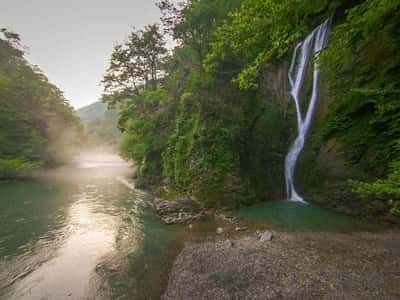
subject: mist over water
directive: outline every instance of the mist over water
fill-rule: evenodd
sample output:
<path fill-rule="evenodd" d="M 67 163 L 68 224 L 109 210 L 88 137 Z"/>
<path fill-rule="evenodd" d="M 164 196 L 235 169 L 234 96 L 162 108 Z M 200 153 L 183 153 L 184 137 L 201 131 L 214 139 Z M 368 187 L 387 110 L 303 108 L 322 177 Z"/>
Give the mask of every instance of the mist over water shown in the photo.
<path fill-rule="evenodd" d="M 159 297 L 166 281 L 167 270 L 178 248 L 182 236 L 179 229 L 168 228 L 160 223 L 151 206 L 151 197 L 146 193 L 135 189 L 130 179 L 131 170 L 130 165 L 115 155 L 106 153 L 83 153 L 78 157 L 73 165 L 46 172 L 35 180 L 16 182 L 0 186 L 0 299 L 139 299 Z"/>

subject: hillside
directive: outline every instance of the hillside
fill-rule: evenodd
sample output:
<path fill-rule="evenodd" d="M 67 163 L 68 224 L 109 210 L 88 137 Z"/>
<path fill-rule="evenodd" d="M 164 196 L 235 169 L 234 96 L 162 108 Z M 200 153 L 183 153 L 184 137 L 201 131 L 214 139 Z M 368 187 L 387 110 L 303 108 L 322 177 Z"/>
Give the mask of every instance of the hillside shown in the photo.
<path fill-rule="evenodd" d="M 5 29 L 0 29 L 0 143 L 0 179 L 7 178 L 12 178 L 29 175 L 34 170 L 63 163 L 69 160 L 78 146 L 81 139 L 81 125 L 72 108 L 60 89 L 52 84 L 40 68 L 32 65 L 25 57 L 24 51 L 20 46 L 20 39 L 18 35 Z"/>
<path fill-rule="evenodd" d="M 116 147 L 118 144 L 121 137 L 121 133 L 117 127 L 118 119 L 118 115 L 117 111 L 113 110 L 107 110 L 107 105 L 103 103 L 99 102 L 94 103 L 84 107 L 77 110 L 77 113 L 81 121 L 84 126 L 86 133 L 88 137 L 88 142 L 90 146 L 107 146 Z"/>
<path fill-rule="evenodd" d="M 100 102 L 96 102 L 81 108 L 77 110 L 78 115 L 81 120 L 83 124 L 87 124 L 92 120 L 104 114 L 107 110 L 107 104 Z"/>

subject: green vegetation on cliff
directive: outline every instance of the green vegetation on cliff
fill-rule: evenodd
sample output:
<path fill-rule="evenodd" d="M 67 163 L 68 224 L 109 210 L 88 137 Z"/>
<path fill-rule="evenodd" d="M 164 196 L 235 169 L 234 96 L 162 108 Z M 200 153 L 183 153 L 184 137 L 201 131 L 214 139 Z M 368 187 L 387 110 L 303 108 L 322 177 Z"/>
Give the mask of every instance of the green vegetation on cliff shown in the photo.
<path fill-rule="evenodd" d="M 345 22 L 337 26 L 332 35 L 330 46 L 323 56 L 324 72 L 330 87 L 331 103 L 322 128 L 322 137 L 324 141 L 336 138 L 344 145 L 344 158 L 349 165 L 355 166 L 365 174 L 364 179 L 372 183 L 351 181 L 350 186 L 356 199 L 371 210 L 383 213 L 388 210 L 393 214 L 400 214 L 400 179 L 399 175 L 400 149 L 400 81 L 399 77 L 400 65 L 400 1 L 392 0 L 369 0 L 349 10 Z"/>
<path fill-rule="evenodd" d="M 172 35 L 178 45 L 168 54 L 163 35 L 157 25 L 149 25 L 143 30 L 133 32 L 127 41 L 117 46 L 111 58 L 111 63 L 103 82 L 105 89 L 104 100 L 112 106 L 117 103 L 121 109 L 119 127 L 127 133 L 122 145 L 123 154 L 139 163 L 141 175 L 157 185 L 163 182 L 176 192 L 193 195 L 210 205 L 238 206 L 264 200 L 284 197 L 283 165 L 285 156 L 295 134 L 295 114 L 287 88 L 287 70 L 294 45 L 326 18 L 333 16 L 334 25 L 330 46 L 320 59 L 323 74 L 321 99 L 314 128 L 301 159 L 297 174 L 301 189 L 311 201 L 316 199 L 313 190 L 345 189 L 350 197 L 341 199 L 340 206 L 349 207 L 356 203 L 366 211 L 369 203 L 379 201 L 380 208 L 373 207 L 365 213 L 394 214 L 398 211 L 398 190 L 378 197 L 371 192 L 372 186 L 398 186 L 395 163 L 399 158 L 399 78 L 399 1 L 391 0 L 342 1 L 310 0 L 289 1 L 265 0 L 191 0 L 177 6 L 166 0 L 159 3 L 162 12 L 163 29 Z M 341 161 L 344 172 L 330 170 L 321 158 L 332 143 L 338 146 L 330 154 L 332 162 Z M 335 206 L 335 199 L 327 197 L 327 205 Z M 371 180 L 372 185 L 361 180 Z"/>
<path fill-rule="evenodd" d="M 24 53 L 21 47 L 18 35 L 1 28 L 0 33 L 0 158 L 0 179 L 26 175 L 37 168 L 60 163 L 66 160 L 75 146 L 81 133 L 81 125 L 70 106 L 59 89 L 48 81 L 46 77 L 38 67 L 30 65 L 24 57 Z"/>

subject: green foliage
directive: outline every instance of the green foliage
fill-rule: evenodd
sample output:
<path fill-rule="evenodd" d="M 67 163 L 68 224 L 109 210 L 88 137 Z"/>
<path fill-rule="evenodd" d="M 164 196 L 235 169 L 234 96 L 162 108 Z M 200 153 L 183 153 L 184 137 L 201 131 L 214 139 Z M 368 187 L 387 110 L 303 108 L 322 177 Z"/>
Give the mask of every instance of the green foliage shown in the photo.
<path fill-rule="evenodd" d="M 212 44 L 212 51 L 208 54 L 206 62 L 208 70 L 215 71 L 228 60 L 235 59 L 239 67 L 236 71 L 237 75 L 235 80 L 241 88 L 249 89 L 258 87 L 260 73 L 262 68 L 285 57 L 297 41 L 316 24 L 321 21 L 320 17 L 314 16 L 326 10 L 325 17 L 337 6 L 338 1 L 329 2 L 325 0 L 312 1 L 288 0 L 279 1 L 273 0 L 244 0 L 240 8 L 230 14 L 229 18 L 213 33 L 216 37 Z"/>
<path fill-rule="evenodd" d="M 0 177 L 12 177 L 21 173 L 25 173 L 40 166 L 60 163 L 68 158 L 74 148 L 78 143 L 82 129 L 79 121 L 60 90 L 49 82 L 45 75 L 35 66 L 31 66 L 24 58 L 24 54 L 20 47 L 18 35 L 2 29 L 3 39 L 0 34 L 0 157 L 1 161 L 0 168 Z"/>
<path fill-rule="evenodd" d="M 387 178 L 382 180 L 377 180 L 371 183 L 362 182 L 358 181 L 350 181 L 353 193 L 358 196 L 362 200 L 367 202 L 378 201 L 383 202 L 386 206 L 390 213 L 395 216 L 400 216 L 400 161 L 396 161 L 391 164 L 391 170 Z"/>
<path fill-rule="evenodd" d="M 400 156 L 397 145 L 400 134 L 400 112 L 398 71 L 400 70 L 399 13 L 400 2 L 396 1 L 390 1 L 370 0 L 350 10 L 346 22 L 336 27 L 333 33 L 329 49 L 323 55 L 322 59 L 326 75 L 329 79 L 335 100 L 332 104 L 325 131 L 325 138 L 337 136 L 353 149 L 349 155 L 352 162 L 365 161 L 366 167 L 369 171 L 382 175 L 387 169 L 388 163 Z"/>
<path fill-rule="evenodd" d="M 162 161 L 161 156 L 166 144 L 169 129 L 172 125 L 170 120 L 171 108 L 166 104 L 167 100 L 166 92 L 164 88 L 159 86 L 156 90 L 146 90 L 142 93 L 121 104 L 119 124 L 120 128 L 126 133 L 121 146 L 121 154 L 125 157 L 133 160 L 140 164 L 140 171 L 145 174 L 154 178 L 160 177 L 161 167 Z"/>
<path fill-rule="evenodd" d="M 159 183 L 166 182 L 175 194 L 193 194 L 210 206 L 227 205 L 232 207 L 251 203 L 259 199 L 282 197 L 284 156 L 289 145 L 288 137 L 291 133 L 291 112 L 287 105 L 286 96 L 286 91 L 270 91 L 285 87 L 284 80 L 276 71 L 289 59 L 294 46 L 313 28 L 334 14 L 334 24 L 340 23 L 333 32 L 331 46 L 321 57 L 320 63 L 330 88 L 329 96 L 333 99 L 329 114 L 324 120 L 323 139 L 317 138 L 321 144 L 333 138 L 338 138 L 348 145 L 347 160 L 354 165 L 362 164 L 369 175 L 385 177 L 389 163 L 399 157 L 400 126 L 398 73 L 399 67 L 398 1 L 368 0 L 364 1 L 324 0 L 188 0 L 176 6 L 172 1 L 164 0 L 158 4 L 162 11 L 164 29 L 171 34 L 177 43 L 170 56 L 164 58 L 165 50 L 159 49 L 158 76 L 154 77 L 151 68 L 140 68 L 147 58 L 148 50 L 143 51 L 143 38 L 147 30 L 134 32 L 127 43 L 116 47 L 111 59 L 111 65 L 104 79 L 105 89 L 104 100 L 110 104 L 120 103 L 119 127 L 127 133 L 121 147 L 122 153 L 139 164 L 141 174 Z M 384 201 L 395 212 L 398 206 L 395 198 L 392 202 Z M 269 79 L 282 87 L 270 87 Z M 154 85 L 148 84 L 146 78 L 152 78 Z M 343 11 L 351 7 L 346 18 Z"/>
<path fill-rule="evenodd" d="M 164 0 L 158 4 L 163 14 L 162 20 L 164 25 L 172 35 L 174 39 L 193 49 L 195 54 L 200 62 L 200 69 L 204 58 L 209 51 L 213 30 L 219 25 L 222 20 L 226 18 L 228 13 L 238 7 L 242 1 L 240 0 L 205 0 L 199 1 L 193 0 L 189 0 L 179 6 L 174 5 L 172 1 Z"/>
<path fill-rule="evenodd" d="M 125 43 L 116 45 L 112 54 L 110 62 L 110 66 L 107 70 L 103 80 L 104 90 L 103 100 L 112 105 L 134 95 L 139 95 L 143 89 L 157 89 L 158 77 L 162 75 L 161 68 L 166 51 L 164 39 L 157 24 L 146 25 L 144 30 L 133 31 Z"/>
<path fill-rule="evenodd" d="M 21 176 L 26 176 L 30 175 L 32 171 L 34 171 L 38 169 L 42 166 L 40 162 L 30 162 L 20 158 L 15 158 L 5 159 L 1 158 L 0 161 L 0 178 L 15 178 Z"/>
<path fill-rule="evenodd" d="M 351 186 L 355 196 L 365 203 L 376 204 L 381 213 L 389 211 L 393 214 L 399 214 L 399 190 L 400 178 L 398 173 L 400 153 L 400 83 L 398 75 L 400 70 L 400 30 L 400 2 L 395 0 L 367 0 L 348 11 L 346 21 L 336 27 L 331 36 L 330 46 L 323 54 L 321 59 L 324 75 L 327 79 L 331 88 L 332 100 L 325 122 L 323 136 L 325 141 L 335 138 L 342 142 L 346 147 L 345 156 L 351 165 L 360 167 L 372 178 L 387 178 L 370 182 L 351 181 Z"/>

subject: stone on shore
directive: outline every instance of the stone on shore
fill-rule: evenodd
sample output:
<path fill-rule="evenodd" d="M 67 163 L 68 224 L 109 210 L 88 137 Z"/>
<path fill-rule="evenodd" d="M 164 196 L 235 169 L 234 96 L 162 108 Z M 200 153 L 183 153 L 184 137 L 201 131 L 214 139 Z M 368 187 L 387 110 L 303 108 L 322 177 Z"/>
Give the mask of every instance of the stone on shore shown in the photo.
<path fill-rule="evenodd" d="M 168 225 L 177 224 L 190 224 L 204 217 L 204 213 L 200 204 L 197 202 L 189 198 L 184 198 L 172 201 L 159 198 L 154 198 L 154 207 L 156 211 L 163 223 Z"/>
<path fill-rule="evenodd" d="M 271 241 L 273 237 L 273 236 L 272 232 L 271 232 L 267 230 L 267 231 L 264 232 L 259 235 L 259 241 L 262 242 Z"/>

